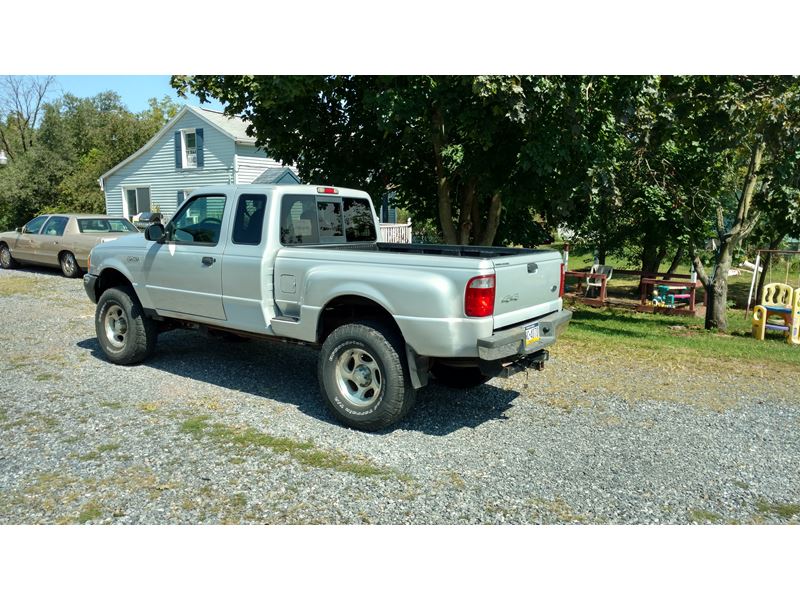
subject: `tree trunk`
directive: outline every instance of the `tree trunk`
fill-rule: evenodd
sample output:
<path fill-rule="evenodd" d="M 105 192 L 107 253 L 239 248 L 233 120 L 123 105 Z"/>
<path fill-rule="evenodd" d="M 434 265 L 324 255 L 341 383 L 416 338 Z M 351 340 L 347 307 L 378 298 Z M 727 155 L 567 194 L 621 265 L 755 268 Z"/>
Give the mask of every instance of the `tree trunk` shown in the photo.
<path fill-rule="evenodd" d="M 732 256 L 730 247 L 726 246 L 720 250 L 720 254 L 714 270 L 713 277 L 706 286 L 706 308 L 705 329 L 717 329 L 721 331 L 727 331 L 727 306 L 728 274 L 731 264 Z"/>
<path fill-rule="evenodd" d="M 476 193 L 476 182 L 474 178 L 470 178 L 464 187 L 462 199 L 459 214 L 459 229 L 460 239 L 459 243 L 463 245 L 469 245 L 474 235 L 474 223 L 472 219 L 473 209 L 475 203 Z"/>
<path fill-rule="evenodd" d="M 673 275 L 677 269 L 679 267 L 685 253 L 685 247 L 682 243 L 678 248 L 674 257 L 667 271 L 666 279 L 670 279 L 671 275 Z"/>
<path fill-rule="evenodd" d="M 728 231 L 724 231 L 724 220 L 721 206 L 717 210 L 717 227 L 720 238 L 720 246 L 713 275 L 710 279 L 706 277 L 701 262 L 695 253 L 693 257 L 695 264 L 699 263 L 698 274 L 706 287 L 706 310 L 705 329 L 717 329 L 723 332 L 727 331 L 727 312 L 728 272 L 731 266 L 733 251 L 752 231 L 759 219 L 759 213 L 750 214 L 751 204 L 765 145 L 763 141 L 753 146 L 750 162 L 744 180 L 744 185 L 737 210 L 735 221 Z"/>
<path fill-rule="evenodd" d="M 483 246 L 490 246 L 493 244 L 496 233 L 499 226 L 501 210 L 502 210 L 501 193 L 496 191 L 491 198 L 490 203 L 487 221 L 481 238 L 479 244 Z"/>
<path fill-rule="evenodd" d="M 606 261 L 607 257 L 607 251 L 605 247 L 601 246 L 596 249 L 597 255 L 598 263 L 602 265 L 604 265 Z"/>
<path fill-rule="evenodd" d="M 758 277 L 758 281 L 754 304 L 759 304 L 764 285 L 767 283 L 768 272 L 772 261 L 773 253 L 769 253 L 765 253 L 761 262 L 760 266 L 762 270 Z M 786 235 L 782 234 L 780 236 L 770 241 L 769 248 L 771 250 L 776 250 L 785 236 Z"/>
<path fill-rule="evenodd" d="M 642 287 L 641 278 L 648 277 L 657 277 L 660 265 L 666 254 L 666 245 L 659 246 L 658 242 L 653 240 L 656 236 L 651 233 L 647 233 L 644 238 L 641 256 L 641 267 L 642 275 L 640 279 L 639 292 L 641 295 Z"/>
<path fill-rule="evenodd" d="M 453 221 L 451 186 L 444 164 L 442 154 L 445 143 L 445 128 L 442 113 L 438 107 L 434 107 L 432 114 L 432 139 L 435 161 L 437 184 L 439 218 L 445 244 L 457 244 L 459 239 Z"/>

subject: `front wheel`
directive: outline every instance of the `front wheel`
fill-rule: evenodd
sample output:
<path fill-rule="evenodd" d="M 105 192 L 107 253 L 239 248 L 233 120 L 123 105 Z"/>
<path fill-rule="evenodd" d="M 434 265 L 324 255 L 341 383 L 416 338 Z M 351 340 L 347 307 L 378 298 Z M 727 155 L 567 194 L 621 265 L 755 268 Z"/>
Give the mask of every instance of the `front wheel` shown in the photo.
<path fill-rule="evenodd" d="M 95 324 L 98 341 L 103 351 L 112 363 L 126 365 L 140 362 L 149 356 L 154 350 L 158 332 L 156 323 L 146 316 L 132 288 L 126 286 L 107 289 L 98 300 L 95 317 Z"/>
<path fill-rule="evenodd" d="M 414 404 L 416 395 L 408 374 L 402 339 L 391 329 L 380 323 L 364 322 L 343 325 L 332 332 L 322 346 L 318 368 L 318 376 L 323 397 L 334 416 L 349 427 L 366 431 L 374 431 L 388 427 L 403 418 Z"/>
<path fill-rule="evenodd" d="M 60 255 L 59 260 L 63 275 L 68 278 L 76 278 L 81 272 L 74 255 L 70 252 L 64 252 Z"/>

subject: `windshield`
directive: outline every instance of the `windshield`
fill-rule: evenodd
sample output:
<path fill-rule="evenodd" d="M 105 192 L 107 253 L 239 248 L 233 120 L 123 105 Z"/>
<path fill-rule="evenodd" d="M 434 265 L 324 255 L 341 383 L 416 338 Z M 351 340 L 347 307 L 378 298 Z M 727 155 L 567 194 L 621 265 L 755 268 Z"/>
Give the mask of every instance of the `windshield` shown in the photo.
<path fill-rule="evenodd" d="M 138 230 L 128 220 L 123 218 L 111 219 L 94 218 L 92 219 L 78 219 L 78 226 L 81 233 L 98 233 L 121 232 L 137 232 Z"/>

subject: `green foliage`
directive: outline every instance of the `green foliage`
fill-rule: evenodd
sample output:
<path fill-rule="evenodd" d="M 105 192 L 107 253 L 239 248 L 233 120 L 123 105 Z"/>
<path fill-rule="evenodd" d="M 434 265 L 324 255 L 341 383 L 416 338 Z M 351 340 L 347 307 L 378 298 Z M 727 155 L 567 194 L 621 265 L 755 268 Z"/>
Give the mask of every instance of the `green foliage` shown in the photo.
<path fill-rule="evenodd" d="M 108 91 L 88 99 L 67 94 L 42 106 L 40 124 L 25 134 L 30 143 L 25 151 L 17 151 L 6 167 L 0 168 L 0 231 L 21 225 L 40 212 L 68 212 L 105 213 L 104 195 L 97 182 L 100 176 L 144 145 L 177 111 L 178 107 L 165 96 L 162 100 L 151 99 L 149 109 L 136 115 L 127 110 L 118 94 Z"/>

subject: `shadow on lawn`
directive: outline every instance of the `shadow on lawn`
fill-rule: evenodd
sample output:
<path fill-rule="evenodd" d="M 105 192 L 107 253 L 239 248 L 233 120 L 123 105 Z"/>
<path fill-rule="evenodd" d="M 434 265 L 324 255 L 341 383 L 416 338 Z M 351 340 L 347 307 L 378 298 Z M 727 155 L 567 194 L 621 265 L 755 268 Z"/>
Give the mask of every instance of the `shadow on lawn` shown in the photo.
<path fill-rule="evenodd" d="M 265 341 L 230 342 L 206 337 L 187 331 L 173 331 L 160 335 L 154 355 L 147 361 L 146 366 L 174 375 L 211 384 L 222 388 L 244 392 L 261 399 L 294 405 L 305 414 L 324 422 L 338 423 L 329 413 L 321 398 L 317 378 L 317 351 L 311 348 Z M 463 428 L 474 428 L 489 421 L 506 419 L 505 413 L 519 394 L 487 384 L 471 390 L 452 390 L 433 383 L 418 392 L 416 405 L 405 419 L 393 427 L 376 434 L 385 434 L 397 430 L 413 430 L 429 435 L 445 435 Z M 89 350 L 94 358 L 107 361 L 95 338 L 87 338 L 77 343 L 78 347 Z M 172 395 L 180 394 L 180 390 L 170 390 Z"/>
<path fill-rule="evenodd" d="M 634 326 L 643 326 L 647 325 L 660 326 L 665 326 L 686 325 L 687 318 L 663 316 L 659 316 L 658 318 L 646 317 L 641 313 L 614 311 L 606 309 L 593 310 L 584 307 L 576 308 L 572 320 L 572 324 L 585 325 L 595 328 L 595 324 L 600 323 L 606 324 L 617 323 Z"/>

